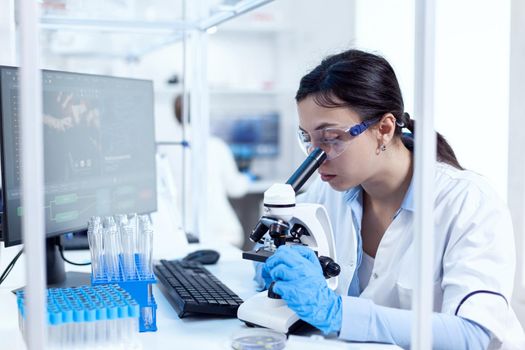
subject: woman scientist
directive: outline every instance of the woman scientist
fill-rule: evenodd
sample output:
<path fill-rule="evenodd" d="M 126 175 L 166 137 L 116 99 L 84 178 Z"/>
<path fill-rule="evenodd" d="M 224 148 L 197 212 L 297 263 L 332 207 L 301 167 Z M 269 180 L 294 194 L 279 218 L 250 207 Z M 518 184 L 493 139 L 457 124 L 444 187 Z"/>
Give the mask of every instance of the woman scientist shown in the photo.
<path fill-rule="evenodd" d="M 390 343 L 406 348 L 410 347 L 412 294 L 415 287 L 413 266 L 416 262 L 413 235 L 424 233 L 413 232 L 414 204 L 412 190 L 413 160 L 412 153 L 414 122 L 404 110 L 402 95 L 393 69 L 383 57 L 356 50 L 350 50 L 327 58 L 301 80 L 296 96 L 300 123 L 299 138 L 306 151 L 320 146 L 327 154 L 327 159 L 319 168 L 320 177 L 299 201 L 324 204 L 330 217 L 336 242 L 338 262 L 341 266 L 340 285 L 336 292 L 328 288 L 317 259 L 311 249 L 300 246 L 281 246 L 267 262 L 258 266 L 256 279 L 266 287 L 275 280 L 274 290 L 300 318 L 328 334 L 337 333 L 344 340 Z M 434 186 L 434 238 L 435 244 L 433 277 L 434 303 L 432 320 L 434 349 L 525 349 L 522 330 L 510 306 L 515 264 L 513 231 L 508 209 L 482 177 L 461 167 L 451 148 L 442 136 L 438 134 Z M 412 135 L 403 135 L 402 128 L 410 130 Z"/>

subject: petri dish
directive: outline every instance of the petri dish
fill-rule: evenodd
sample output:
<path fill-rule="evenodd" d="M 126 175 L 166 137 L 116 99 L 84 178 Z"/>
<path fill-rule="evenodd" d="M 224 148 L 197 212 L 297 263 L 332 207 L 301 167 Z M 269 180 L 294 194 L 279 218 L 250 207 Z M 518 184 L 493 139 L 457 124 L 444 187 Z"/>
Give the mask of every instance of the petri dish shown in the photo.
<path fill-rule="evenodd" d="M 266 329 L 258 328 L 251 329 L 246 329 L 234 334 L 232 337 L 231 345 L 233 349 L 238 350 L 280 350 L 285 348 L 286 342 L 286 336 L 285 334 Z"/>

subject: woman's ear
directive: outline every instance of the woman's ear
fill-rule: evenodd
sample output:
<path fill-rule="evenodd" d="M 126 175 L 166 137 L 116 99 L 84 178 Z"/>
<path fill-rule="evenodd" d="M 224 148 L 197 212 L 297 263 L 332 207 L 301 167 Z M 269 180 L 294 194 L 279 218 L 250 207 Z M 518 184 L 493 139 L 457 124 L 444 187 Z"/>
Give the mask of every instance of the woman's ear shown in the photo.
<path fill-rule="evenodd" d="M 386 146 L 390 143 L 393 138 L 396 126 L 396 119 L 392 113 L 385 113 L 377 125 L 377 135 L 378 147 Z"/>

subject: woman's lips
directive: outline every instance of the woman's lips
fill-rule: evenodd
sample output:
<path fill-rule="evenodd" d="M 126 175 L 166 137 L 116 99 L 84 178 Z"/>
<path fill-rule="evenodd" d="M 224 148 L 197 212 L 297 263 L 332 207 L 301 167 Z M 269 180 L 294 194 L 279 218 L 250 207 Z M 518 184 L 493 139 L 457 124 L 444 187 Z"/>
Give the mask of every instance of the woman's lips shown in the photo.
<path fill-rule="evenodd" d="M 336 177 L 336 175 L 328 174 L 320 174 L 321 176 L 321 180 L 327 182 L 328 182 L 334 178 Z"/>

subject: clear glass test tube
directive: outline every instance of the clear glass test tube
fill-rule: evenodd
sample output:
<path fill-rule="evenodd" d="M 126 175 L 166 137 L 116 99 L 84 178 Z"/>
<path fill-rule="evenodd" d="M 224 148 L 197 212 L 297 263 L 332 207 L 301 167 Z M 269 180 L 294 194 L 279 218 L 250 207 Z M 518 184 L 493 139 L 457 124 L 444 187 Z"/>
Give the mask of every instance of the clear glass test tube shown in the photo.
<path fill-rule="evenodd" d="M 123 271 L 126 278 L 131 279 L 135 277 L 136 272 L 134 255 L 135 251 L 135 246 L 133 229 L 130 224 L 122 227 L 121 232 L 121 237 L 123 256 L 124 267 Z"/>
<path fill-rule="evenodd" d="M 88 229 L 88 240 L 90 249 L 91 257 L 91 261 L 92 273 L 95 279 L 102 278 L 103 274 L 103 269 L 104 265 L 102 260 L 103 258 L 102 227 L 101 219 L 100 217 L 94 216 L 89 220 Z"/>
<path fill-rule="evenodd" d="M 140 216 L 141 230 L 140 235 L 141 259 L 141 263 L 142 269 L 144 274 L 149 277 L 152 273 L 152 260 L 153 238 L 153 228 L 149 216 L 145 215 Z"/>

